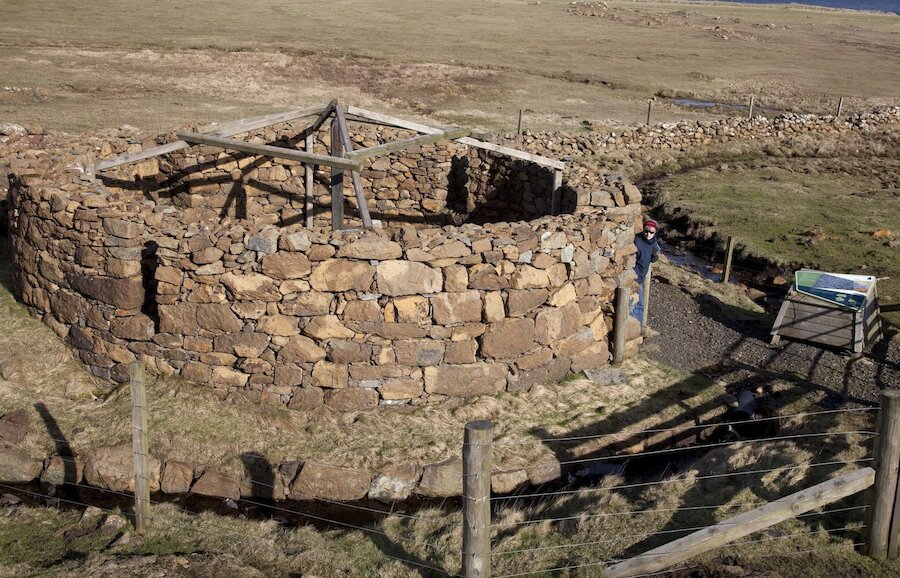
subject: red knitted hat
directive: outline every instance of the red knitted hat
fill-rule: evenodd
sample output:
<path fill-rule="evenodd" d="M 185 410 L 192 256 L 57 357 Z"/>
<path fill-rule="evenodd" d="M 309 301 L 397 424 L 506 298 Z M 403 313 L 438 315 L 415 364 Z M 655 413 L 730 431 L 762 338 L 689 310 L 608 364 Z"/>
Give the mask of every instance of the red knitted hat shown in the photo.
<path fill-rule="evenodd" d="M 658 224 L 655 220 L 649 219 L 647 219 L 643 224 L 644 229 L 645 228 L 653 228 L 654 230 L 658 230 Z"/>

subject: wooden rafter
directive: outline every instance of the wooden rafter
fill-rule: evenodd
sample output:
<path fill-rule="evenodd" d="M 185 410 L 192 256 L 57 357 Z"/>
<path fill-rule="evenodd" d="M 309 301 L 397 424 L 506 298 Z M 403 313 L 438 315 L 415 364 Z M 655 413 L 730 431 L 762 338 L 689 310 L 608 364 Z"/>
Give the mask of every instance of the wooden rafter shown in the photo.
<path fill-rule="evenodd" d="M 230 122 L 205 134 L 221 137 L 228 137 L 243 133 L 318 113 L 327 105 L 318 104 L 313 106 L 264 116 Z M 130 163 L 136 162 L 190 147 L 192 145 L 182 139 L 177 141 L 99 162 L 94 164 L 94 171 L 99 171 Z"/>
<path fill-rule="evenodd" d="M 518 159 L 532 162 L 538 165 L 560 170 L 565 169 L 565 163 L 558 160 L 482 141 L 467 136 L 455 139 L 459 143 L 487 150 Z M 428 134 L 442 133 L 444 129 L 435 128 L 387 115 L 370 111 L 356 107 L 350 106 L 347 112 L 355 117 L 381 124 Z"/>
<path fill-rule="evenodd" d="M 367 148 L 360 149 L 346 154 L 347 158 L 357 160 L 384 155 L 416 147 L 431 144 L 443 140 L 451 140 L 461 138 L 471 134 L 471 130 L 464 128 L 456 128 L 424 135 L 412 138 L 387 143 Z"/>
<path fill-rule="evenodd" d="M 204 134 L 184 132 L 179 132 L 178 136 L 181 140 L 193 144 L 202 144 L 259 155 L 276 157 L 317 164 L 345 170 L 359 170 L 361 162 L 329 155 L 320 155 L 294 149 L 251 143 Z"/>

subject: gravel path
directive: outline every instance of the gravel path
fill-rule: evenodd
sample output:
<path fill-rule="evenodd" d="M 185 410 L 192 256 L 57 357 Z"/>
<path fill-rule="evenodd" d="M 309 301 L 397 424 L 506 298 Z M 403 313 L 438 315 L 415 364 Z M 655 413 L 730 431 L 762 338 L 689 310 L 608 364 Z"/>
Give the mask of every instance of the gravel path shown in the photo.
<path fill-rule="evenodd" d="M 725 317 L 714 302 L 714 298 L 704 295 L 694 297 L 675 286 L 654 281 L 651 289 L 650 310 L 650 326 L 660 334 L 648 340 L 644 348 L 648 357 L 687 372 L 701 372 L 732 384 L 739 380 L 746 385 L 768 380 L 778 375 L 802 378 L 809 387 L 826 395 L 821 401 L 827 405 L 840 405 L 844 400 L 852 405 L 870 405 L 878 401 L 880 389 L 900 387 L 900 336 L 896 333 L 876 346 L 861 359 L 852 362 L 847 354 L 785 339 L 775 348 L 769 348 L 769 329 L 754 321 L 745 321 Z"/>

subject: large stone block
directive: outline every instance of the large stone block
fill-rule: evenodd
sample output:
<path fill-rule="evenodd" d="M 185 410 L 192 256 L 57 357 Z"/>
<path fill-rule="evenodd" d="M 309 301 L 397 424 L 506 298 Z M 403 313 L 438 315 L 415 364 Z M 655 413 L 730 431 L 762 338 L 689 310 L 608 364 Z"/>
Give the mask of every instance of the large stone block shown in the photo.
<path fill-rule="evenodd" d="M 87 460 L 84 470 L 84 479 L 88 484 L 99 488 L 122 492 L 134 492 L 134 471 L 133 448 L 129 445 L 127 446 L 102 447 L 94 450 Z M 148 469 L 147 474 L 151 492 L 160 490 L 160 474 L 161 462 L 152 456 L 148 456 Z"/>
<path fill-rule="evenodd" d="M 80 484 L 83 476 L 83 464 L 77 457 L 56 455 L 51 457 L 41 475 L 41 481 L 58 486 L 62 486 L 66 484 Z"/>
<path fill-rule="evenodd" d="M 297 316 L 308 316 L 325 315 L 329 313 L 334 296 L 328 293 L 310 291 L 299 293 L 293 300 L 280 304 L 280 309 L 283 314 Z"/>
<path fill-rule="evenodd" d="M 533 289 L 529 290 L 512 290 L 508 291 L 507 304 L 507 314 L 512 317 L 516 317 L 524 315 L 532 311 L 546 302 L 549 292 L 547 289 Z"/>
<path fill-rule="evenodd" d="M 548 272 L 528 265 L 519 265 L 510 280 L 510 286 L 514 289 L 521 289 L 544 288 L 550 286 L 550 280 Z"/>
<path fill-rule="evenodd" d="M 350 388 L 346 389 L 325 391 L 324 404 L 338 411 L 348 412 L 355 411 L 360 411 L 376 407 L 378 403 L 379 396 L 377 391 L 373 389 L 363 388 Z"/>
<path fill-rule="evenodd" d="M 300 331 L 297 318 L 295 317 L 283 315 L 266 315 L 259 319 L 257 323 L 257 330 L 258 332 L 274 336 L 288 337 L 298 335 Z"/>
<path fill-rule="evenodd" d="M 580 320 L 580 311 L 577 304 L 571 303 L 563 307 L 541 310 L 535 318 L 536 339 L 539 343 L 550 344 L 565 338 L 574 333 L 578 328 Z"/>
<path fill-rule="evenodd" d="M 482 320 L 482 302 L 480 292 L 475 290 L 456 293 L 440 293 L 432 299 L 433 316 L 435 324 L 448 325 Z"/>
<path fill-rule="evenodd" d="M 193 479 L 193 467 L 189 464 L 174 460 L 168 460 L 164 466 L 161 481 L 161 490 L 167 494 L 183 494 L 189 492 Z"/>
<path fill-rule="evenodd" d="M 27 434 L 29 429 L 30 421 L 29 413 L 24 409 L 20 408 L 9 412 L 3 415 L 0 419 L 0 438 L 12 444 L 17 444 L 21 442 Z M 0 373 L 3 373 L 2 367 L 0 367 Z"/>
<path fill-rule="evenodd" d="M 338 250 L 337 257 L 344 257 L 363 260 L 378 260 L 378 261 L 399 259 L 402 255 L 402 247 L 397 243 L 389 240 L 380 235 L 374 233 L 370 233 L 365 235 L 357 241 L 345 244 Z"/>
<path fill-rule="evenodd" d="M 421 481 L 415 491 L 418 494 L 430 497 L 450 497 L 462 495 L 463 486 L 462 459 L 452 458 L 442 462 L 424 466 Z"/>
<path fill-rule="evenodd" d="M 312 268 L 309 259 L 302 253 L 280 252 L 265 256 L 262 261 L 262 272 L 266 275 L 274 279 L 296 279 L 308 276 Z"/>
<path fill-rule="evenodd" d="M 369 362 L 372 357 L 373 349 L 372 344 L 340 339 L 332 339 L 328 345 L 328 356 L 330 360 L 336 363 L 342 363 L 347 364 L 357 362 Z"/>
<path fill-rule="evenodd" d="M 123 309 L 139 309 L 144 303 L 145 293 L 142 281 L 140 277 L 121 279 L 109 277 L 78 274 L 73 274 L 69 276 L 71 287 L 83 295 L 107 304 Z"/>
<path fill-rule="evenodd" d="M 310 411 L 323 405 L 324 401 L 324 389 L 317 387 L 303 387 L 301 388 L 295 388 L 292 396 L 288 405 L 289 408 L 303 411 Z"/>
<path fill-rule="evenodd" d="M 383 294 L 393 296 L 437 293 L 441 290 L 443 282 L 443 276 L 440 270 L 421 263 L 394 260 L 381 262 L 377 268 L 376 276 L 378 291 Z"/>
<path fill-rule="evenodd" d="M 498 274 L 496 268 L 492 265 L 483 263 L 472 266 L 469 272 L 469 287 L 473 289 L 492 291 L 509 288 L 509 280 L 505 277 Z"/>
<path fill-rule="evenodd" d="M 424 386 L 422 381 L 410 378 L 398 378 L 385 380 L 380 387 L 381 397 L 386 400 L 393 400 L 412 399 L 420 397 L 424 391 Z"/>
<path fill-rule="evenodd" d="M 193 494 L 211 497 L 229 498 L 233 500 L 240 500 L 240 481 L 238 478 L 221 474 L 211 470 L 206 470 L 191 487 L 190 492 Z"/>
<path fill-rule="evenodd" d="M 110 324 L 110 331 L 117 338 L 136 341 L 148 341 L 152 339 L 155 333 L 155 328 L 153 320 L 149 317 L 143 314 L 139 314 L 128 317 L 118 317 L 113 319 Z"/>
<path fill-rule="evenodd" d="M 322 341 L 333 339 L 349 339 L 354 337 L 355 332 L 349 329 L 341 322 L 339 318 L 333 315 L 314 316 L 303 329 L 303 333 L 315 339 Z"/>
<path fill-rule="evenodd" d="M 258 301 L 272 302 L 281 300 L 281 294 L 274 282 L 270 277 L 256 273 L 251 273 L 239 275 L 230 272 L 222 275 L 221 279 L 235 300 Z"/>
<path fill-rule="evenodd" d="M 338 389 L 347 388 L 349 381 L 349 373 L 348 366 L 344 364 L 338 364 L 322 361 L 315 364 L 311 374 L 310 385 L 323 388 Z"/>
<path fill-rule="evenodd" d="M 231 353 L 239 357 L 248 358 L 259 357 L 268 346 L 270 338 L 267 334 L 252 332 L 237 332 L 216 336 L 214 342 L 214 347 L 216 351 L 226 353 Z"/>
<path fill-rule="evenodd" d="M 411 340 L 397 341 L 394 345 L 394 350 L 397 362 L 403 365 L 414 366 L 432 366 L 442 364 L 445 348 L 445 344 L 443 341 L 431 339 L 413 339 Z"/>
<path fill-rule="evenodd" d="M 9 483 L 25 483 L 29 482 L 40 475 L 42 470 L 42 462 L 32 457 L 20 449 L 16 448 L 0 446 L 0 482 Z"/>
<path fill-rule="evenodd" d="M 158 305 L 158 313 L 160 321 L 159 326 L 160 333 L 164 333 L 193 336 L 198 334 L 199 326 L 197 320 L 197 304 L 191 303 L 178 303 L 170 305 Z"/>
<path fill-rule="evenodd" d="M 196 311 L 197 322 L 201 328 L 205 329 L 214 333 L 233 333 L 241 331 L 244 324 L 233 312 L 230 305 L 226 303 L 218 304 L 198 304 Z"/>
<path fill-rule="evenodd" d="M 278 353 L 278 359 L 285 363 L 315 363 L 326 358 L 326 351 L 320 347 L 311 339 L 301 335 L 293 337 Z"/>
<path fill-rule="evenodd" d="M 507 379 L 507 369 L 505 365 L 497 363 L 478 363 L 469 365 L 448 365 L 433 367 L 426 367 L 424 371 L 425 381 L 425 388 L 428 393 L 465 397 L 496 394 L 505 388 Z"/>
<path fill-rule="evenodd" d="M 524 353 L 533 348 L 535 337 L 535 322 L 530 318 L 512 318 L 488 325 L 482 340 L 482 354 L 488 357 L 497 358 L 510 358 Z"/>
<path fill-rule="evenodd" d="M 289 494 L 289 498 L 295 500 L 307 500 L 320 499 L 342 501 L 354 501 L 363 499 L 366 495 L 371 484 L 372 476 L 369 472 L 353 469 L 337 467 L 313 462 L 306 462 L 293 482 Z"/>
<path fill-rule="evenodd" d="M 412 464 L 404 464 L 389 469 L 374 477 L 368 491 L 368 497 L 386 503 L 405 500 L 409 497 L 422 475 L 423 470 L 420 466 Z"/>
<path fill-rule="evenodd" d="M 339 292 L 353 290 L 360 292 L 368 291 L 371 286 L 375 272 L 375 268 L 366 262 L 338 259 L 332 259 L 321 262 L 315 269 L 310 278 L 310 285 L 317 291 Z"/>

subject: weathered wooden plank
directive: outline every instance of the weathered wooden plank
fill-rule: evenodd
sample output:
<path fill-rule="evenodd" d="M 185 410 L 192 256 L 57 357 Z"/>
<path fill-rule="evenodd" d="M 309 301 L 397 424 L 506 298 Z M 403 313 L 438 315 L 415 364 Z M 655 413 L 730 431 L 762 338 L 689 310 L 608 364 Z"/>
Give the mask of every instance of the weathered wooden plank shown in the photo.
<path fill-rule="evenodd" d="M 840 348 L 850 348 L 852 344 L 851 339 L 841 338 L 837 338 L 816 332 L 812 332 L 798 329 L 791 327 L 783 327 L 779 329 L 779 335 L 786 337 L 819 343 Z"/>
<path fill-rule="evenodd" d="M 346 158 L 357 160 L 379 156 L 383 156 L 392 153 L 416 147 L 435 143 L 442 140 L 451 140 L 461 138 L 471 134 L 471 129 L 459 128 L 424 135 L 412 138 L 395 141 L 371 147 L 360 149 L 346 154 Z"/>
<path fill-rule="evenodd" d="M 841 309 L 837 309 L 819 306 L 806 303 L 801 303 L 790 301 L 795 311 L 810 315 L 816 315 L 836 319 L 842 319 L 847 322 L 851 322 L 854 314 L 853 310 Z"/>
<path fill-rule="evenodd" d="M 305 178 L 304 182 L 305 192 L 305 220 L 307 228 L 311 228 L 313 224 L 314 168 L 312 163 L 308 162 L 304 164 L 305 172 Z M 305 138 L 305 150 L 309 153 L 313 153 L 314 141 L 314 136 L 308 133 Z"/>
<path fill-rule="evenodd" d="M 515 149 L 482 141 L 469 137 L 464 137 L 455 140 L 459 143 L 487 150 L 540 165 L 556 169 L 564 169 L 566 165 L 561 161 Z M 347 111 L 356 117 L 376 122 L 382 124 L 429 134 L 440 132 L 445 129 L 434 128 L 414 122 L 350 106 Z"/>
<path fill-rule="evenodd" d="M 604 578 L 625 578 L 658 572 L 707 551 L 734 541 L 753 533 L 865 490 L 875 483 L 875 470 L 871 468 L 862 468 L 788 496 L 694 533 L 607 568 L 603 573 Z"/>
<path fill-rule="evenodd" d="M 210 134 L 214 136 L 228 137 L 267 126 L 300 118 L 319 112 L 325 104 L 319 104 L 309 107 L 248 119 L 243 119 L 227 123 L 205 134 Z M 186 148 L 192 145 L 182 140 L 176 141 L 134 153 L 95 163 L 94 170 L 98 171 L 142 160 Z"/>
<path fill-rule="evenodd" d="M 372 229 L 372 222 L 368 208 L 367 203 L 362 187 L 359 173 L 356 170 L 351 173 L 351 178 L 361 220 L 364 228 L 367 229 Z M 343 111 L 340 107 L 335 107 L 336 120 L 343 149 L 350 152 L 354 151 L 352 142 L 350 138 L 345 117 Z"/>
<path fill-rule="evenodd" d="M 333 167 L 345 170 L 359 170 L 361 164 L 357 161 L 328 155 L 320 155 L 294 149 L 252 143 L 197 133 L 179 132 L 178 136 L 183 140 L 194 144 L 202 144 L 246 152 L 250 154 L 283 158 Z"/>
<path fill-rule="evenodd" d="M 553 175 L 553 181 L 551 195 L 551 214 L 555 216 L 560 214 L 561 210 L 562 194 L 562 186 L 563 174 L 561 169 L 555 169 Z"/>
<path fill-rule="evenodd" d="M 852 316 L 815 313 L 800 310 L 796 307 L 790 307 L 787 317 L 796 323 L 804 322 L 824 327 L 837 328 L 851 328 L 854 323 Z"/>
<path fill-rule="evenodd" d="M 325 108 L 312 124 L 304 130 L 303 134 L 304 138 L 308 135 L 314 135 L 329 117 L 338 107 L 338 99 L 333 99 L 327 104 Z"/>
<path fill-rule="evenodd" d="M 343 193 L 344 175 L 344 171 L 333 166 L 331 180 L 331 199 L 332 221 L 332 231 L 343 229 L 344 191 Z M 339 128 L 336 122 L 331 124 L 331 153 L 335 156 L 343 156 L 343 148 Z"/>

